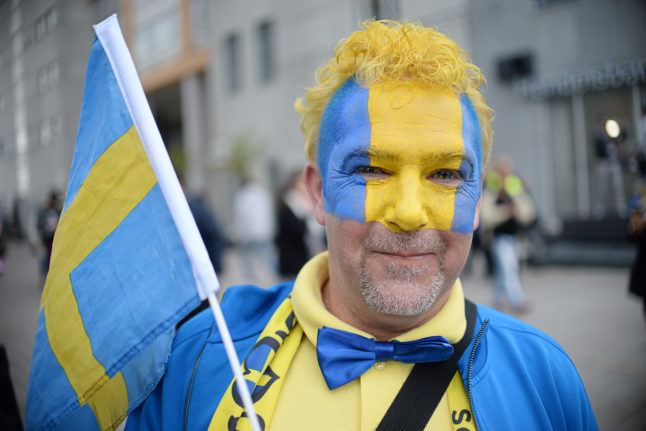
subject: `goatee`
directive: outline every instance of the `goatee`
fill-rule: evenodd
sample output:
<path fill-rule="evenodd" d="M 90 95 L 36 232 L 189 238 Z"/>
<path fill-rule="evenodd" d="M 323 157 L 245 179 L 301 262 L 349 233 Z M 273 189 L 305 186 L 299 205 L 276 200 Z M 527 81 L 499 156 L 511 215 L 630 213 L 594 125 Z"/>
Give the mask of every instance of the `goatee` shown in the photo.
<path fill-rule="evenodd" d="M 444 268 L 444 262 L 446 251 L 446 242 L 432 230 L 419 230 L 421 231 L 397 233 L 390 231 L 382 231 L 374 232 L 364 240 L 360 265 L 360 289 L 363 299 L 370 308 L 379 313 L 397 316 L 410 317 L 419 315 L 430 309 L 440 295 L 445 281 Z M 429 275 L 429 263 L 409 265 L 405 263 L 389 262 L 382 267 L 384 274 L 377 275 L 367 267 L 367 261 L 370 254 L 374 252 L 388 254 L 422 255 L 431 254 L 436 255 L 438 262 L 438 269 Z"/>

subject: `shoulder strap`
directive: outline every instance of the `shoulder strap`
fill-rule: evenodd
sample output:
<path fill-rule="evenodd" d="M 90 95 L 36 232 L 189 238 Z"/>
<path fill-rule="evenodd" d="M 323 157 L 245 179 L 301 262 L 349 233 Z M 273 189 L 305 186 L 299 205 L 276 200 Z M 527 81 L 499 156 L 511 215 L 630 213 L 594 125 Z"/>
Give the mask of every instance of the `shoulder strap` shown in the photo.
<path fill-rule="evenodd" d="M 454 354 L 447 360 L 442 362 L 420 363 L 415 365 L 376 430 L 377 431 L 402 430 L 423 430 L 428 423 L 433 413 L 450 383 L 457 369 L 458 361 L 471 341 L 474 331 L 477 312 L 476 306 L 470 301 L 465 299 L 465 311 L 467 326 L 464 336 L 454 347 Z"/>

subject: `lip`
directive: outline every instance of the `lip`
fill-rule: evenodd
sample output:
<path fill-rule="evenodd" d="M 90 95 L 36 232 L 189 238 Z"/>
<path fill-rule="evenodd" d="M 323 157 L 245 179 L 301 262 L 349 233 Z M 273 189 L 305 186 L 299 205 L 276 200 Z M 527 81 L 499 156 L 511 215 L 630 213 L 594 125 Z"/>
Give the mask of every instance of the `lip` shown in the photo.
<path fill-rule="evenodd" d="M 388 257 L 406 259 L 422 259 L 429 256 L 435 254 L 431 252 L 417 252 L 395 251 L 373 251 L 376 253 Z"/>

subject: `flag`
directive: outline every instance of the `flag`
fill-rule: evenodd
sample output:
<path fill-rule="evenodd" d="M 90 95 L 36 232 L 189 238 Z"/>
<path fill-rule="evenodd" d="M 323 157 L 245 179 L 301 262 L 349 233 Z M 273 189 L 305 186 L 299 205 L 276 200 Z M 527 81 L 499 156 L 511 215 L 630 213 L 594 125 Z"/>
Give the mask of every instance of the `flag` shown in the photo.
<path fill-rule="evenodd" d="M 80 120 L 62 215 L 55 235 L 51 263 L 41 301 L 26 404 L 26 429 L 114 429 L 154 388 L 163 374 L 176 323 L 219 286 L 215 273 L 163 144 L 116 19 L 114 15 L 94 27 L 96 34 L 89 58 Z"/>

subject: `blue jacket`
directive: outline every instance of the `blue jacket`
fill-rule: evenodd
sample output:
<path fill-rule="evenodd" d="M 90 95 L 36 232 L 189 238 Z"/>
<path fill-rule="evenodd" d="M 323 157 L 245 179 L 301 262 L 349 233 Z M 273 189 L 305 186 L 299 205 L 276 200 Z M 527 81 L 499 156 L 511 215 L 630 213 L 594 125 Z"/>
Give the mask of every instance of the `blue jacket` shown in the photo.
<path fill-rule="evenodd" d="M 468 394 L 473 416 L 459 414 L 462 420 L 475 420 L 479 431 L 520 430 L 594 430 L 598 429 L 586 392 L 574 364 L 560 346 L 547 335 L 516 319 L 478 304 L 478 313 L 472 341 L 459 361 L 458 367 Z M 233 377 L 211 311 L 207 309 L 184 324 L 177 333 L 165 376 L 149 398 L 129 416 L 125 430 L 206 430 L 217 406 Z M 240 359 L 246 357 L 266 323 L 283 300 L 292 291 L 293 281 L 265 289 L 252 286 L 239 286 L 227 289 L 221 305 Z"/>

